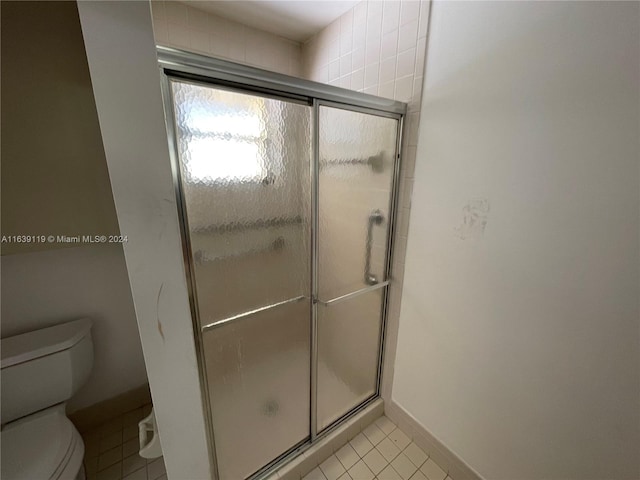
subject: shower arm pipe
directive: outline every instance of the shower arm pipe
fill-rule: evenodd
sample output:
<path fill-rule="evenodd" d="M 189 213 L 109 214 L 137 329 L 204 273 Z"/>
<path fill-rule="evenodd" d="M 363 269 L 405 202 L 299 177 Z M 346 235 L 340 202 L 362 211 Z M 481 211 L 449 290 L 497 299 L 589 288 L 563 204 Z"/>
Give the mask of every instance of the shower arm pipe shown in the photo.
<path fill-rule="evenodd" d="M 368 218 L 366 244 L 365 263 L 364 280 L 367 285 L 374 285 L 378 284 L 377 276 L 371 273 L 371 260 L 373 237 L 373 225 L 381 225 L 384 220 L 384 216 L 381 210 L 377 209 L 372 211 Z"/>
<path fill-rule="evenodd" d="M 341 158 L 329 160 L 325 159 L 320 162 L 323 167 L 334 166 L 357 165 L 362 165 L 369 166 L 374 172 L 379 173 L 384 172 L 384 156 L 383 152 L 379 152 L 378 154 L 370 156 L 366 158 Z"/>

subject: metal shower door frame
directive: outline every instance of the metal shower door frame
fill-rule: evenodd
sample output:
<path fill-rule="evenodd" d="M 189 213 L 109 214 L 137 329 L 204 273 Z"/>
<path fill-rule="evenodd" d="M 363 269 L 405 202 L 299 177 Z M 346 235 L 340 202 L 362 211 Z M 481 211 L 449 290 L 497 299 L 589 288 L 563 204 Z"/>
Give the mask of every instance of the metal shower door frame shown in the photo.
<path fill-rule="evenodd" d="M 314 444 L 379 397 L 384 355 L 384 339 L 386 327 L 395 228 L 398 204 L 403 126 L 406 107 L 404 103 L 276 73 L 167 47 L 157 47 L 161 79 L 161 85 L 171 161 L 172 177 L 177 201 L 184 266 L 193 326 L 195 334 L 194 340 L 198 359 L 198 371 L 201 387 L 201 397 L 208 436 L 209 458 L 215 479 L 219 479 L 211 405 L 207 380 L 203 333 L 213 326 L 202 326 L 200 321 L 189 226 L 183 189 L 177 145 L 171 82 L 174 78 L 296 103 L 304 103 L 312 107 L 312 151 L 310 171 L 311 181 L 311 279 L 310 318 L 311 322 L 310 421 L 310 436 L 257 471 L 249 479 L 256 480 L 265 478 L 282 465 Z M 319 183 L 319 111 L 322 106 L 397 119 L 396 148 L 392 186 L 389 204 L 389 220 L 387 230 L 387 247 L 384 281 L 324 302 L 318 300 L 318 227 Z M 378 353 L 377 382 L 374 394 L 346 413 L 320 432 L 317 429 L 317 311 L 318 303 L 330 304 L 378 289 L 383 289 Z M 249 311 L 221 321 L 221 325 L 253 313 Z M 292 301 L 288 300 L 263 308 L 269 308 Z M 300 300 L 306 297 L 299 297 L 293 300 Z"/>

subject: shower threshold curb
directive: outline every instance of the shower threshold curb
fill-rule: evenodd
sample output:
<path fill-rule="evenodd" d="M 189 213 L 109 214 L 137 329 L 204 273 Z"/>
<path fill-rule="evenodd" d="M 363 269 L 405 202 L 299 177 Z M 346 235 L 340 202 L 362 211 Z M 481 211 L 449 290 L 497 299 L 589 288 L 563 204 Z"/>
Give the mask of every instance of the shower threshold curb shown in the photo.
<path fill-rule="evenodd" d="M 299 480 L 331 456 L 347 442 L 356 437 L 359 433 L 384 414 L 384 402 L 379 396 L 368 403 L 321 437 L 313 444 L 305 444 L 280 461 L 274 468 L 262 475 L 256 476 L 250 480 Z"/>

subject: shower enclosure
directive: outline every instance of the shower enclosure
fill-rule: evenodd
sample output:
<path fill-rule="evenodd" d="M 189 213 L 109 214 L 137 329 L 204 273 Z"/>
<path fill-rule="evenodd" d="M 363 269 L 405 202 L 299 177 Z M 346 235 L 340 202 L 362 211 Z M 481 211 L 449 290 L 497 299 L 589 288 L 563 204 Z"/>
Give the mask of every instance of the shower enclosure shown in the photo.
<path fill-rule="evenodd" d="M 313 442 L 378 395 L 386 309 L 402 121 L 405 104 L 169 49 L 159 49 L 176 190 L 180 208 L 184 256 L 200 364 L 203 399 L 209 422 L 210 449 L 219 480 L 231 480 L 263 476 L 275 466 Z"/>

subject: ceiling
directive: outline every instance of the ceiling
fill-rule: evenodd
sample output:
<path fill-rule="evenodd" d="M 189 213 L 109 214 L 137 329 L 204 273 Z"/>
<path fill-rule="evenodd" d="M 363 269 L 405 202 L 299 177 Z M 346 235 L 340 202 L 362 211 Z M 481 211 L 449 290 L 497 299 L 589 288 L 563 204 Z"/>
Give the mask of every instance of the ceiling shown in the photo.
<path fill-rule="evenodd" d="M 249 0 L 237 1 L 229 0 L 207 1 L 189 0 L 182 2 L 191 6 L 219 16 L 299 42 L 303 42 L 328 25 L 345 13 L 359 2 L 346 0 Z"/>

